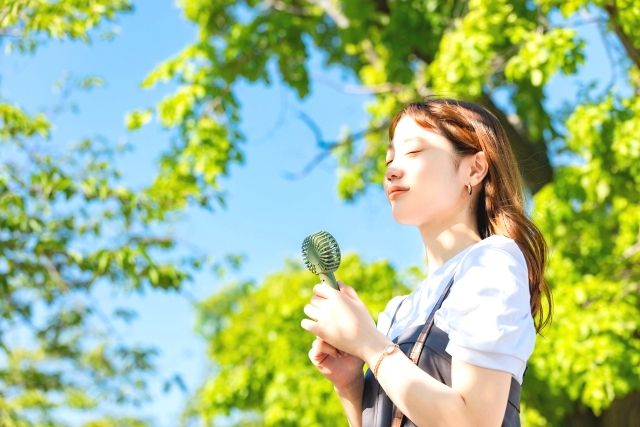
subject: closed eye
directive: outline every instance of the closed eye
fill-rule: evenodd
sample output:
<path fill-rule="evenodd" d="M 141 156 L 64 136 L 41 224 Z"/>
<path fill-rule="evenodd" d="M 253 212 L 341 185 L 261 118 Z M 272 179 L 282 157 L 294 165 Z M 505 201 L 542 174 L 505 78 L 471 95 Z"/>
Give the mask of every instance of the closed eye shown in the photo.
<path fill-rule="evenodd" d="M 418 154 L 425 150 L 421 149 L 420 150 L 416 150 L 405 153 L 404 155 L 409 157 L 413 157 Z M 391 160 L 387 160 L 385 163 L 387 167 L 388 167 L 393 160 L 392 158 Z"/>

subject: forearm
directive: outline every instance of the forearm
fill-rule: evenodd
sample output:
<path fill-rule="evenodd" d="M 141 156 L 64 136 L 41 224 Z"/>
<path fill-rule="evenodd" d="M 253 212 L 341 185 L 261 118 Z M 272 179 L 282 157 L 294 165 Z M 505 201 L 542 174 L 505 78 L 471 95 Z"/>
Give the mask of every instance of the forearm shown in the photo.
<path fill-rule="evenodd" d="M 463 398 L 458 392 L 435 379 L 418 367 L 405 355 L 400 350 L 384 358 L 378 369 L 377 379 L 387 395 L 400 410 L 417 425 L 424 426 L 466 426 L 472 424 Z M 389 341 L 381 336 L 379 341 L 372 344 L 365 355 L 365 359 L 368 365 L 374 367 L 384 347 Z"/>
<path fill-rule="evenodd" d="M 358 381 L 354 382 L 348 389 L 340 389 L 334 388 L 341 402 L 348 420 L 350 427 L 361 427 L 362 423 L 362 401 L 364 385 L 364 380 L 363 376 L 360 376 Z"/>

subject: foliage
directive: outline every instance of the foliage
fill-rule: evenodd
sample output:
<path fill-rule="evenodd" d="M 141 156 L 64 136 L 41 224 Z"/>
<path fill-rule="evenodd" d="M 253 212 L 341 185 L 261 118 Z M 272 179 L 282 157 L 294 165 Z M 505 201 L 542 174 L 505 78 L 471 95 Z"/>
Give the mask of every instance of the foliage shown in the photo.
<path fill-rule="evenodd" d="M 525 381 L 525 421 L 530 425 L 606 424 L 611 407 L 640 395 L 638 270 L 640 249 L 638 102 L 640 71 L 640 4 L 631 0 L 486 0 L 342 1 L 280 0 L 180 0 L 185 16 L 199 28 L 196 41 L 152 71 L 142 82 L 143 89 L 171 81 L 177 88 L 158 104 L 128 113 L 125 123 L 132 132 L 155 119 L 176 136 L 162 157 L 154 184 L 138 193 L 122 185 L 112 163 L 117 150 L 99 139 L 87 139 L 68 151 L 56 152 L 39 143 L 55 138 L 50 116 L 25 111 L 14 101 L 0 97 L 0 143 L 4 145 L 0 173 L 0 298 L 2 306 L 0 421 L 7 425 L 60 424 L 56 408 L 65 407 L 87 412 L 105 400 L 134 403 L 144 399 L 145 373 L 152 370 L 152 350 L 121 345 L 90 301 L 95 285 L 108 284 L 124 291 L 180 288 L 201 260 L 172 258 L 176 243 L 163 233 L 163 224 L 192 202 L 210 208 L 225 204 L 220 180 L 245 159 L 237 83 L 282 81 L 302 99 L 311 93 L 310 51 L 321 52 L 325 67 L 336 67 L 357 79 L 371 93 L 369 129 L 325 146 L 338 159 L 338 192 L 344 200 L 355 201 L 383 179 L 387 121 L 402 104 L 433 94 L 474 99 L 491 109 L 505 126 L 533 199 L 533 215 L 550 242 L 551 254 L 547 276 L 555 292 L 555 321 L 539 340 Z M 188 410 L 187 418 L 211 422 L 227 415 L 245 425 L 297 424 L 302 407 L 305 426 L 342 416 L 331 392 L 306 361 L 306 346 L 297 321 L 315 278 L 290 265 L 281 274 L 225 289 L 203 304 L 200 323 L 215 369 Z M 127 0 L 0 0 L 0 37 L 5 48 L 29 53 L 52 38 L 91 41 L 91 33 L 133 7 Z M 549 85 L 558 74 L 577 76 L 588 57 L 586 40 L 580 35 L 581 16 L 601 31 L 613 72 L 612 81 L 603 88 L 588 80 L 580 94 L 557 109 L 548 104 Z M 359 288 L 374 312 L 401 286 L 395 270 L 383 262 L 365 266 L 353 256 L 340 271 L 343 279 Z M 95 425 L 141 422 L 104 416 Z M 265 342 L 272 344 L 257 355 L 246 342 Z M 117 315 L 128 320 L 132 314 L 120 310 Z M 101 83 L 88 78 L 86 88 Z"/>
<path fill-rule="evenodd" d="M 0 165 L 0 252 L 0 310 L 2 321 L 0 345 L 3 356 L 0 379 L 4 391 L 0 403 L 2 416 L 18 424 L 18 420 L 38 420 L 56 425 L 54 408 L 61 406 L 83 410 L 96 408 L 101 400 L 138 403 L 145 399 L 145 373 L 151 371 L 155 350 L 128 345 L 116 332 L 133 315 L 123 310 L 112 314 L 102 313 L 93 289 L 108 282 L 121 292 L 141 292 L 145 289 L 177 290 L 188 279 L 193 260 L 168 259 L 163 254 L 170 253 L 176 244 L 150 217 L 157 204 L 119 183 L 119 175 L 112 167 L 115 153 L 108 143 L 87 139 L 62 154 L 50 153 L 30 135 L 48 134 L 48 124 L 43 117 L 32 117 L 4 103 L 3 110 L 13 112 L 20 120 L 5 117 L 1 133 L 12 135 L 2 141 L 7 153 L 12 145 L 14 155 L 5 157 Z M 3 426 L 10 422 L 3 418 Z"/>
<path fill-rule="evenodd" d="M 233 89 L 242 81 L 270 83 L 276 78 L 273 71 L 302 98 L 310 92 L 310 81 L 307 64 L 311 47 L 321 52 L 327 66 L 337 65 L 352 74 L 373 91 L 373 100 L 367 107 L 372 117 L 363 148 L 340 157 L 338 192 L 344 199 L 353 200 L 363 193 L 369 185 L 380 182 L 384 170 L 385 124 L 402 103 L 422 97 L 429 93 L 464 96 L 482 100 L 496 108 L 491 97 L 498 89 L 507 90 L 518 115 L 518 124 L 511 127 L 522 149 L 517 152 L 524 158 L 531 152 L 542 154 L 543 167 L 525 171 L 525 176 L 536 190 L 550 179 L 549 165 L 544 153 L 545 133 L 554 132 L 549 114 L 542 105 L 545 99 L 541 86 L 557 72 L 572 73 L 583 60 L 583 44 L 572 29 L 555 28 L 538 19 L 539 13 L 531 9 L 528 2 L 484 1 L 458 2 L 423 1 L 363 4 L 355 0 L 339 2 L 252 2 L 184 0 L 181 4 L 187 17 L 200 27 L 197 41 L 153 71 L 142 84 L 145 88 L 164 81 L 176 81 L 180 88 L 156 107 L 155 113 L 165 126 L 179 129 L 181 140 L 167 156 L 171 161 L 160 177 L 176 173 L 195 182 L 194 191 L 176 195 L 173 203 L 180 203 L 212 184 L 216 189 L 217 181 L 190 162 L 193 144 L 207 144 L 231 162 L 242 161 L 241 144 L 244 138 L 237 128 L 240 103 Z M 216 171 L 226 173 L 226 168 L 217 167 Z"/>
<path fill-rule="evenodd" d="M 327 147 L 338 158 L 338 192 L 344 200 L 354 201 L 383 180 L 386 123 L 402 104 L 433 94 L 463 97 L 480 102 L 494 112 L 505 127 L 533 198 L 533 215 L 550 242 L 551 254 L 547 276 L 555 293 L 555 321 L 540 339 L 526 378 L 524 405 L 527 425 L 606 424 L 608 407 L 628 398 L 637 403 L 640 305 L 638 299 L 638 250 L 640 235 L 638 164 L 640 153 L 637 136 L 640 63 L 640 11 L 636 1 L 543 0 L 532 1 L 355 1 L 226 1 L 182 0 L 185 16 L 199 26 L 198 40 L 150 74 L 146 84 L 174 80 L 183 85 L 168 102 L 175 119 L 164 114 L 167 104 L 161 104 L 154 113 L 172 127 L 184 117 L 190 124 L 211 116 L 221 124 L 236 123 L 240 104 L 234 93 L 239 81 L 270 83 L 278 78 L 302 98 L 310 92 L 309 51 L 320 51 L 326 67 L 337 67 L 355 77 L 371 93 L 369 130 L 347 136 Z M 299 398 L 297 374 L 281 366 L 282 378 L 267 359 L 236 366 L 234 392 L 224 391 L 213 400 L 212 383 L 220 387 L 232 378 L 224 372 L 245 331 L 236 313 L 206 309 L 203 315 L 218 319 L 219 329 L 205 334 L 212 344 L 211 359 L 218 368 L 198 396 L 212 406 L 199 408 L 206 420 L 236 410 L 270 424 L 270 407 L 283 408 L 291 396 Z M 567 99 L 561 107 L 552 108 L 547 101 L 549 84 L 560 74 L 575 78 L 582 69 L 588 46 L 580 31 L 582 19 L 602 33 L 613 75 L 610 84 L 586 80 L 576 99 Z M 243 294 L 247 304 L 272 287 L 268 279 L 262 286 L 251 286 Z M 289 330 L 276 315 L 260 328 L 281 335 Z M 188 149 L 191 135 L 181 131 L 186 137 L 174 147 L 177 159 Z M 263 391 L 289 383 L 295 393 L 268 395 Z M 260 385 L 247 381 L 247 375 L 269 367 Z M 227 142 L 240 153 L 242 136 L 229 136 Z M 284 410 L 272 419 L 284 422 L 289 415 Z M 628 71 L 626 77 L 619 77 L 620 69 Z M 306 411 L 311 405 L 297 401 Z M 281 300 L 299 299 L 289 294 Z"/>
<path fill-rule="evenodd" d="M 132 7 L 130 0 L 59 0 L 55 1 L 41 0 L 0 0 L 0 34 L 12 38 L 7 46 L 11 50 L 15 48 L 22 52 L 32 52 L 41 44 L 52 39 L 59 39 L 80 40 L 86 42 L 90 42 L 90 31 L 96 28 L 104 21 L 113 21 L 118 14 L 131 11 Z M 114 30 L 111 30 L 103 35 L 109 38 Z"/>
<path fill-rule="evenodd" d="M 307 353 L 313 337 L 300 327 L 303 307 L 311 297 L 313 286 L 319 279 L 297 263 L 289 262 L 282 272 L 266 277 L 262 283 L 244 282 L 231 284 L 201 304 L 199 310 L 199 330 L 209 341 L 209 356 L 216 360 L 215 375 L 202 386 L 196 401 L 189 410 L 187 417 L 200 416 L 206 425 L 218 425 L 220 418 L 232 415 L 233 425 L 288 426 L 313 426 L 340 425 L 344 415 L 331 386 L 308 361 Z M 382 311 L 391 295 L 407 291 L 393 267 L 385 261 L 364 263 L 356 255 L 346 255 L 341 263 L 339 280 L 354 286 L 374 315 Z"/>
<path fill-rule="evenodd" d="M 55 140 L 53 116 L 25 111 L 17 102 L 0 96 L 0 277 L 0 424 L 4 426 L 63 426 L 74 413 L 88 426 L 148 426 L 147 420 L 126 416 L 126 409 L 148 400 L 147 381 L 154 368 L 155 349 L 131 344 L 121 332 L 136 314 L 121 306 L 110 313 L 104 312 L 98 295 L 106 286 L 114 293 L 140 293 L 148 290 L 177 291 L 190 279 L 192 271 L 203 263 L 198 257 L 177 257 L 176 243 L 164 224 L 170 217 L 148 193 L 125 187 L 115 166 L 121 148 L 99 137 L 87 138 L 69 147 Z M 115 15 L 132 10 L 128 1 L 40 0 L 20 0 L 0 3 L 0 39 L 6 47 L 18 48 L 18 53 L 33 52 L 37 46 L 51 39 L 78 39 L 90 42 L 90 33 L 104 21 L 115 21 Z M 79 82 L 79 88 L 90 89 L 101 85 L 101 79 L 87 78 Z"/>
<path fill-rule="evenodd" d="M 610 96 L 600 102 L 584 103 L 576 109 L 567 121 L 568 132 L 567 145 L 579 159 L 579 163 L 558 168 L 555 182 L 536 195 L 536 219 L 545 231 L 553 252 L 547 276 L 554 285 L 556 305 L 555 321 L 545 338 L 539 341 L 533 364 L 537 376 L 545 378 L 544 388 L 552 387 L 567 402 L 579 402 L 599 415 L 617 399 L 640 388 L 640 341 L 637 334 L 640 329 L 640 253 L 638 242 L 640 231 L 640 185 L 638 165 L 640 161 L 640 143 L 635 130 L 640 123 L 640 103 L 636 96 L 616 101 Z"/>

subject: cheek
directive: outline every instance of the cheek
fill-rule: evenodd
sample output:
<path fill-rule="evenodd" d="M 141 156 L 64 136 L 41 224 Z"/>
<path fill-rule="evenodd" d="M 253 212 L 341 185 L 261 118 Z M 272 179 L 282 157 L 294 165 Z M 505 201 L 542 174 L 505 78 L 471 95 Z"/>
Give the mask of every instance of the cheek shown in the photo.
<path fill-rule="evenodd" d="M 413 170 L 411 192 L 407 198 L 403 199 L 392 205 L 393 217 L 400 223 L 410 225 L 416 225 L 428 222 L 444 215 L 449 215 L 452 208 L 457 204 L 457 177 L 451 173 L 451 168 L 441 164 L 428 168 L 424 168 Z"/>
<path fill-rule="evenodd" d="M 457 178 L 452 169 L 447 163 L 447 159 L 439 159 L 436 161 L 430 162 L 428 166 L 423 167 L 416 171 L 415 178 L 417 185 L 419 185 L 424 192 L 441 195 L 450 193 L 451 189 L 455 184 Z"/>

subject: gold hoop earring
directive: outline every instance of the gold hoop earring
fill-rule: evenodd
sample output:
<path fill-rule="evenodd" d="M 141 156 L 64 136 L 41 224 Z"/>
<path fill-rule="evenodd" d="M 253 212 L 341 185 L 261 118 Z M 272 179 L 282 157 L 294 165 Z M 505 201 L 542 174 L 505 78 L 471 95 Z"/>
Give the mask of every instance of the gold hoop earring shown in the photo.
<path fill-rule="evenodd" d="M 472 194 L 472 187 L 470 183 L 469 183 L 467 184 L 466 185 L 469 196 L 470 195 Z"/>

